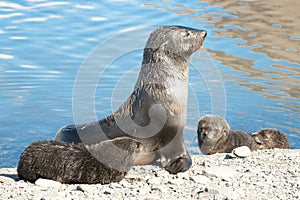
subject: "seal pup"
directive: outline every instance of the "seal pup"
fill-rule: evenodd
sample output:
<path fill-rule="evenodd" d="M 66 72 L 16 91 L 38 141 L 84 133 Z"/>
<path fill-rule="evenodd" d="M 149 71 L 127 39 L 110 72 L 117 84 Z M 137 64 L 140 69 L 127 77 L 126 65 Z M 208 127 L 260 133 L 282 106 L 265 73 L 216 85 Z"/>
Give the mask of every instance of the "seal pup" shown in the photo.
<path fill-rule="evenodd" d="M 107 117 L 91 123 L 79 125 L 70 125 L 59 129 L 56 135 L 55 140 L 78 143 L 82 142 L 87 145 L 94 144 L 104 140 L 124 136 L 132 137 L 142 142 L 144 147 L 140 154 L 134 162 L 134 164 L 142 164 L 149 163 L 154 160 L 157 153 L 163 167 L 172 174 L 185 171 L 191 166 L 192 162 L 183 140 L 183 130 L 185 126 L 186 119 L 188 88 L 188 73 L 190 56 L 200 48 L 206 36 L 206 31 L 189 28 L 181 26 L 162 26 L 151 32 L 144 49 L 142 64 L 138 79 L 135 85 L 134 90 L 128 99 L 117 110 Z"/>
<path fill-rule="evenodd" d="M 254 133 L 251 135 L 257 144 L 258 149 L 270 149 L 279 148 L 286 149 L 290 148 L 290 145 L 288 140 L 285 134 L 278 130 L 269 128 L 267 129 L 263 129 L 259 131 Z"/>
<path fill-rule="evenodd" d="M 105 184 L 121 181 L 129 170 L 135 158 L 141 149 L 142 146 L 140 142 L 134 139 L 126 137 L 122 137 L 105 141 L 86 147 L 81 144 L 73 144 L 60 141 L 41 141 L 30 144 L 21 155 L 18 165 L 17 170 L 19 178 L 32 182 L 34 182 L 40 178 L 44 178 L 54 180 L 63 183 L 75 183 L 94 184 L 98 183 Z M 98 160 L 98 155 L 101 154 L 102 160 L 104 155 L 108 159 L 114 158 L 111 161 L 120 166 L 121 171 L 110 167 Z M 122 149 L 122 153 L 116 153 L 111 146 L 115 145 Z"/>
<path fill-rule="evenodd" d="M 208 155 L 216 153 L 231 153 L 233 149 L 237 147 L 244 146 L 248 146 L 251 151 L 258 149 L 256 143 L 250 135 L 245 132 L 237 130 L 238 131 L 231 131 L 228 123 L 222 118 L 218 116 L 214 115 L 206 115 L 200 119 L 198 123 L 198 128 L 197 132 L 198 136 L 198 144 L 200 149 L 203 154 Z"/>

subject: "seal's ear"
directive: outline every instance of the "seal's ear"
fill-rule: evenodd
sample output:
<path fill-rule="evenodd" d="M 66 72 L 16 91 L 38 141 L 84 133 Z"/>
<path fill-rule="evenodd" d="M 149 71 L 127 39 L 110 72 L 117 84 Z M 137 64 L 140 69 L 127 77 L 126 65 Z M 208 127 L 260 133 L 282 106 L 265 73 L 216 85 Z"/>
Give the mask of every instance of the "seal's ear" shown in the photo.
<path fill-rule="evenodd" d="M 226 125 L 224 128 L 223 126 L 222 135 L 225 136 L 229 134 L 229 130 L 231 129 L 227 129 Z"/>
<path fill-rule="evenodd" d="M 226 126 L 225 129 L 227 126 L 228 130 L 230 130 L 230 127 L 228 123 L 227 122 L 226 120 L 225 122 Z"/>
<path fill-rule="evenodd" d="M 133 144 L 133 148 L 131 148 L 135 151 L 133 152 L 137 152 L 137 153 L 142 151 L 143 145 L 141 142 L 136 140 L 136 141 L 131 142 L 133 143 L 132 146 Z"/>

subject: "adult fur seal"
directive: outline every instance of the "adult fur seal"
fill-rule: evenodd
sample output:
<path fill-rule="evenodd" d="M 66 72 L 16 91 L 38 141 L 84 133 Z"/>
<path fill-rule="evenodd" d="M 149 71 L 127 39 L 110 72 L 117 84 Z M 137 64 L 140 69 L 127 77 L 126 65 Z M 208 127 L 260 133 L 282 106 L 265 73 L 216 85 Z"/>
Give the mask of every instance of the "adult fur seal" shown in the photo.
<path fill-rule="evenodd" d="M 290 148 L 290 145 L 288 140 L 284 133 L 283 133 L 279 130 L 267 128 L 269 129 L 263 129 L 251 135 L 257 144 L 258 149 L 266 149 L 281 148 L 286 149 Z"/>
<path fill-rule="evenodd" d="M 21 155 L 17 169 L 18 175 L 20 179 L 27 180 L 31 182 L 35 182 L 39 178 L 51 179 L 63 183 L 77 183 L 94 184 L 98 183 L 105 184 L 113 182 L 118 182 L 123 179 L 142 147 L 140 142 L 131 138 L 120 137 L 115 139 L 104 141 L 90 146 L 86 148 L 81 144 L 76 145 L 59 141 L 45 141 L 35 142 L 29 145 Z M 108 159 L 113 158 L 113 162 L 121 167 L 122 171 L 117 170 L 106 165 L 100 162 L 96 157 L 100 154 Z M 124 150 L 122 154 L 113 152 L 113 144 Z"/>
<path fill-rule="evenodd" d="M 135 164 L 143 164 L 153 161 L 157 153 L 164 168 L 172 174 L 185 171 L 191 166 L 191 159 L 186 149 L 183 139 L 183 130 L 185 126 L 186 120 L 188 85 L 188 77 L 189 61 L 191 54 L 200 48 L 206 35 L 206 31 L 179 26 L 161 26 L 151 33 L 144 49 L 143 59 L 141 68 L 137 82 L 131 95 L 120 108 L 105 118 L 92 123 L 80 125 L 72 125 L 61 128 L 57 133 L 55 140 L 78 143 L 82 142 L 88 145 L 97 143 L 108 138 L 114 138 L 123 136 L 127 136 L 135 138 L 143 143 L 143 148 L 142 152 L 135 161 Z"/>
<path fill-rule="evenodd" d="M 233 149 L 237 147 L 244 146 L 248 146 L 252 151 L 257 149 L 256 143 L 252 137 L 248 134 L 242 131 L 231 131 L 229 126 L 227 122 L 222 118 L 218 116 L 214 115 L 207 115 L 199 119 L 197 132 L 198 136 L 198 144 L 200 149 L 203 154 L 208 155 L 216 153 L 231 153 Z"/>

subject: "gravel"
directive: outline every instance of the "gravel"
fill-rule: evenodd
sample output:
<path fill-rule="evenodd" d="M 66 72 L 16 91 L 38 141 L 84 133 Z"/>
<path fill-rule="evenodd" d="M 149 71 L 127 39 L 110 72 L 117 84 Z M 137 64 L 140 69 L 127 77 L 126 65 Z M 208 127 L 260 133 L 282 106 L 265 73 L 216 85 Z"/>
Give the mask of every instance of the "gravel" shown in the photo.
<path fill-rule="evenodd" d="M 38 199 L 40 200 L 87 199 L 186 199 L 247 199 L 251 200 L 266 199 L 300 199 L 300 150 L 280 149 L 262 150 L 252 152 L 250 156 L 243 158 L 236 157 L 232 154 L 221 154 L 192 156 L 193 164 L 191 168 L 186 172 L 172 175 L 160 167 L 152 165 L 136 166 L 132 167 L 127 176 L 121 182 L 104 185 L 98 184 L 89 185 L 85 184 L 61 184 L 54 181 L 44 179 L 40 179 L 34 184 L 18 180 L 16 168 L 4 168 L 0 169 L 0 199 Z"/>

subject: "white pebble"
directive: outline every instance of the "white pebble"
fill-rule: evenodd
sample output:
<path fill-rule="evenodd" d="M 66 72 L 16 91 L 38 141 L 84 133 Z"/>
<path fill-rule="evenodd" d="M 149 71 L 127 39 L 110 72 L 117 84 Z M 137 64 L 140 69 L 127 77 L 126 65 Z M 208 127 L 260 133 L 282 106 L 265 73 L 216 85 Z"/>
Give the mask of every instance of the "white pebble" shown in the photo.
<path fill-rule="evenodd" d="M 208 177 L 215 177 L 227 180 L 228 179 L 232 178 L 237 175 L 237 171 L 229 167 L 225 166 L 219 166 L 215 167 L 207 168 L 203 170 L 203 174 L 207 176 Z"/>
<path fill-rule="evenodd" d="M 140 189 L 139 190 L 139 194 L 143 195 L 148 194 L 150 193 L 151 189 L 149 186 L 144 186 Z"/>
<path fill-rule="evenodd" d="M 67 191 L 62 191 L 60 192 L 52 192 L 48 193 L 40 198 L 42 200 L 57 200 L 66 199 L 67 195 Z"/>
<path fill-rule="evenodd" d="M 120 185 L 124 186 L 122 187 L 127 187 L 131 184 L 126 180 L 124 179 L 120 181 L 119 184 Z"/>
<path fill-rule="evenodd" d="M 242 147 L 238 147 L 234 149 L 233 149 L 232 153 L 237 157 L 241 158 L 245 158 L 250 156 L 251 154 L 251 149 L 250 151 L 249 147 L 245 146 L 240 146 Z"/>
<path fill-rule="evenodd" d="M 174 178 L 176 177 L 172 178 L 167 182 L 172 184 L 175 185 L 180 185 L 184 184 L 184 180 L 180 178 Z"/>
<path fill-rule="evenodd" d="M 12 183 L 16 181 L 12 178 L 4 176 L 0 176 L 0 183 Z"/>
<path fill-rule="evenodd" d="M 54 187 L 58 188 L 56 187 L 61 187 L 62 184 L 59 182 L 48 179 L 45 179 L 41 178 L 35 181 L 35 185 L 41 186 L 44 187 Z"/>
<path fill-rule="evenodd" d="M 182 173 L 178 173 L 177 176 L 177 177 L 185 180 L 189 180 L 190 178 L 189 174 L 186 172 L 180 172 Z"/>
<path fill-rule="evenodd" d="M 168 171 L 164 170 L 159 170 L 156 172 L 158 177 L 170 177 L 170 173 Z"/>
<path fill-rule="evenodd" d="M 80 196 L 83 196 L 84 195 L 82 191 L 78 190 L 73 190 L 68 193 L 72 196 L 78 196 L 76 197 Z"/>
<path fill-rule="evenodd" d="M 82 185 L 77 186 L 77 190 L 84 192 L 90 193 L 91 194 L 95 194 L 97 192 L 98 188 L 96 186 L 90 185 L 80 184 Z"/>
<path fill-rule="evenodd" d="M 156 177 L 151 177 L 153 178 L 149 178 L 146 182 L 149 184 L 154 185 L 159 185 L 161 183 L 160 178 Z"/>
<path fill-rule="evenodd" d="M 205 184 L 211 181 L 211 179 L 206 176 L 202 175 L 195 175 L 197 176 L 193 176 L 192 179 L 193 180 L 198 183 Z"/>

